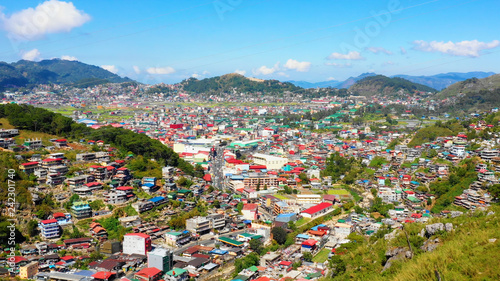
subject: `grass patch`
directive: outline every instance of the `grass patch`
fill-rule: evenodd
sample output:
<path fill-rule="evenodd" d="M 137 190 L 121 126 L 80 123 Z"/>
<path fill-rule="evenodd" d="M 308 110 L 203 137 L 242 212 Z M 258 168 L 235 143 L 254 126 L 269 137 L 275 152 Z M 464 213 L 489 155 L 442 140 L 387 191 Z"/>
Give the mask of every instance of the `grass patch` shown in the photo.
<path fill-rule="evenodd" d="M 5 129 L 14 129 L 15 127 L 11 125 L 9 121 L 5 118 L 0 118 L 0 128 Z"/>
<path fill-rule="evenodd" d="M 307 223 L 312 219 L 308 218 L 305 218 L 304 217 L 300 218 L 298 221 L 297 219 L 296 225 L 299 226 L 300 226 Z"/>
<path fill-rule="evenodd" d="M 329 249 L 324 248 L 313 257 L 312 261 L 315 262 L 321 263 L 325 262 L 328 258 L 330 251 Z"/>
<path fill-rule="evenodd" d="M 30 139 L 42 139 L 42 144 L 45 146 L 53 146 L 53 143 L 48 140 L 53 139 L 57 139 L 61 138 L 59 137 L 58 136 L 40 132 L 36 132 L 24 130 L 20 130 L 19 132 L 19 136 L 15 136 L 15 142 L 20 145 L 24 144 L 25 140 Z"/>

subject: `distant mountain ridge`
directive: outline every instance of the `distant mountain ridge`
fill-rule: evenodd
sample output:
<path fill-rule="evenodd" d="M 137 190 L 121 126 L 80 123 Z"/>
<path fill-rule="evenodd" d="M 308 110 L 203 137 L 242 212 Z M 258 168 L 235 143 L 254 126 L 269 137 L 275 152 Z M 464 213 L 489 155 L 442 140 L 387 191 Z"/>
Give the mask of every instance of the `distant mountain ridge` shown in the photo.
<path fill-rule="evenodd" d="M 474 72 L 461 73 L 457 72 L 442 73 L 428 76 L 418 76 L 402 75 L 402 74 L 390 76 L 391 78 L 396 77 L 403 78 L 412 82 L 428 86 L 437 90 L 441 90 L 457 82 L 472 78 L 482 79 L 495 74 L 494 72 L 486 72 L 476 71 Z M 313 83 L 305 81 L 287 81 L 297 86 L 305 88 L 330 87 L 337 88 L 348 88 L 358 81 L 366 77 L 378 75 L 375 73 L 364 73 L 356 77 L 350 77 L 344 81 L 326 81 Z"/>
<path fill-rule="evenodd" d="M 23 60 L 13 63 L 0 62 L 0 89 L 12 87 L 23 87 L 36 84 L 72 84 L 76 86 L 80 86 L 89 84 L 101 84 L 107 82 L 117 83 L 134 81 L 126 77 L 123 78 L 109 71 L 97 66 L 87 64 L 77 61 L 72 61 L 57 59 L 51 59 L 38 62 Z"/>
<path fill-rule="evenodd" d="M 426 85 L 435 89 L 440 90 L 444 89 L 453 84 L 457 82 L 463 81 L 472 78 L 476 78 L 480 79 L 488 77 L 495 74 L 494 72 L 482 72 L 479 71 L 475 72 L 460 73 L 456 72 L 443 73 L 430 76 L 418 76 L 400 75 L 390 76 L 393 77 L 398 77 L 406 79 L 415 83 Z"/>

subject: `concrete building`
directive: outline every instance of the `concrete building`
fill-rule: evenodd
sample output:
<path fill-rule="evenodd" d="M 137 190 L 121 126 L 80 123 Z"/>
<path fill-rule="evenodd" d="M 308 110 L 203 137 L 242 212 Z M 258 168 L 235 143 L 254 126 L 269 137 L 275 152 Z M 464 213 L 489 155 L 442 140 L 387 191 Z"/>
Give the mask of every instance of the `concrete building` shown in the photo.
<path fill-rule="evenodd" d="M 186 220 L 186 230 L 190 231 L 197 234 L 204 234 L 208 232 L 212 229 L 210 221 L 208 218 L 204 217 L 197 216 Z"/>
<path fill-rule="evenodd" d="M 220 229 L 225 227 L 226 226 L 226 222 L 225 217 L 223 214 L 212 214 L 206 217 L 211 223 L 211 228 L 214 229 Z"/>
<path fill-rule="evenodd" d="M 278 170 L 280 169 L 289 162 L 287 158 L 285 158 L 269 155 L 258 153 L 257 153 L 253 155 L 253 160 L 256 164 L 260 165 L 264 165 L 266 166 L 268 170 Z"/>
<path fill-rule="evenodd" d="M 86 202 L 78 201 L 80 202 L 74 202 L 72 207 L 71 208 L 73 214 L 76 219 L 81 219 L 88 218 L 92 216 L 92 210 L 88 203 Z"/>
<path fill-rule="evenodd" d="M 148 259 L 148 267 L 154 267 L 159 269 L 164 272 L 167 272 L 173 269 L 173 251 L 167 249 L 161 248 L 157 248 L 152 251 L 147 253 Z"/>
<path fill-rule="evenodd" d="M 42 238 L 47 239 L 51 239 L 58 238 L 61 234 L 61 229 L 56 219 L 50 219 L 48 220 L 42 220 L 39 224 L 39 226 Z"/>
<path fill-rule="evenodd" d="M 314 219 L 327 213 L 328 213 L 333 210 L 333 204 L 327 202 L 323 202 L 305 210 L 301 212 L 302 217 Z"/>
<path fill-rule="evenodd" d="M 258 204 L 244 204 L 242 211 L 241 211 L 243 216 L 246 220 L 250 220 L 252 221 L 257 220 L 258 216 Z"/>
<path fill-rule="evenodd" d="M 129 233 L 124 236 L 123 245 L 123 253 L 126 254 L 133 254 L 146 255 L 149 250 L 150 252 L 151 248 L 151 239 L 149 235 L 141 233 Z"/>
<path fill-rule="evenodd" d="M 19 277 L 22 279 L 30 279 L 38 273 L 38 266 L 39 266 L 38 262 L 32 262 L 28 264 L 19 268 Z"/>

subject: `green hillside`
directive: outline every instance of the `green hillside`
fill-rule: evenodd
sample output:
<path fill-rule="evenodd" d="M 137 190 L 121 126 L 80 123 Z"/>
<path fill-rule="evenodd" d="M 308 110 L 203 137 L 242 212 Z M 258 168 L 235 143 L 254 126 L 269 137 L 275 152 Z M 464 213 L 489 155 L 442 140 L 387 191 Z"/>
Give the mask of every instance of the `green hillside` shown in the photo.
<path fill-rule="evenodd" d="M 81 62 L 56 59 L 46 60 L 36 62 L 23 60 L 9 64 L 4 62 L 0 62 L 0 90 L 13 87 L 22 87 L 39 84 L 67 84 L 79 87 L 84 86 L 90 86 L 103 83 L 111 82 L 116 83 L 132 81 L 130 78 L 123 78 L 100 67 L 86 64 Z"/>
<path fill-rule="evenodd" d="M 437 94 L 433 99 L 437 100 L 441 100 L 447 98 L 458 96 L 460 94 L 477 93 L 481 91 L 493 91 L 500 88 L 500 74 L 496 74 L 482 79 L 473 78 L 458 82 L 448 87 Z"/>
<path fill-rule="evenodd" d="M 351 242 L 342 246 L 336 251 L 342 254 L 329 259 L 335 270 L 334 276 L 322 280 L 402 280 L 500 280 L 500 269 L 497 264 L 500 259 L 500 206 L 493 206 L 490 211 L 479 211 L 452 218 L 443 218 L 433 219 L 427 224 L 440 223 L 451 223 L 454 229 L 450 231 L 439 230 L 432 235 L 420 236 L 421 231 L 426 228 L 424 224 L 416 223 L 404 224 L 408 237 L 400 230 L 384 229 L 368 239 L 356 234 L 350 234 Z M 385 240 L 384 234 L 393 232 L 394 238 Z M 429 248 L 421 248 L 425 245 L 437 246 L 434 250 L 428 252 Z M 406 255 L 410 245 L 413 253 L 412 258 Z M 390 257 L 395 257 L 389 261 L 391 265 L 386 265 Z M 399 251 L 400 255 L 393 255 Z"/>
<path fill-rule="evenodd" d="M 413 94 L 417 92 L 436 92 L 436 90 L 430 87 L 412 82 L 405 79 L 396 77 L 392 78 L 387 77 L 382 75 L 372 76 L 366 77 L 358 81 L 348 89 L 353 93 L 358 95 L 367 96 L 379 95 L 390 96 L 405 96 L 409 94 Z"/>
<path fill-rule="evenodd" d="M 230 94 L 235 92 L 240 93 L 281 93 L 285 91 L 299 92 L 302 88 L 296 86 L 289 82 L 281 82 L 277 80 L 264 80 L 249 78 L 243 76 L 235 73 L 230 74 L 199 80 L 195 78 L 192 78 L 182 81 L 181 84 L 184 90 L 191 93 L 207 93 L 218 94 L 225 93 Z"/>

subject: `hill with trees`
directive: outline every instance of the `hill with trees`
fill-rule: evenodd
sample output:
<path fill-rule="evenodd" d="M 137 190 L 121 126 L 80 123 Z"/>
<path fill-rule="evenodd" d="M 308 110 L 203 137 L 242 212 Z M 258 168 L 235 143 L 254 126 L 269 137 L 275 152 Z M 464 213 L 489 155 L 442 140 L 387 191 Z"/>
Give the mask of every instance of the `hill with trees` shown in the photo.
<path fill-rule="evenodd" d="M 242 75 L 234 73 L 199 80 L 195 78 L 190 78 L 181 82 L 180 84 L 185 92 L 191 93 L 202 94 L 200 93 L 215 94 L 249 93 L 257 93 L 270 94 L 281 93 L 288 91 L 297 93 L 304 89 L 296 86 L 289 82 L 281 82 L 277 80 L 264 80 L 252 78 L 248 78 Z"/>
<path fill-rule="evenodd" d="M 454 84 L 448 87 L 437 94 L 433 99 L 443 99 L 451 97 L 460 96 L 460 94 L 467 95 L 465 94 L 471 93 L 473 94 L 482 91 L 493 91 L 500 88 L 500 74 L 496 74 L 482 79 L 474 78 L 468 79 Z"/>
<path fill-rule="evenodd" d="M 358 81 L 348 89 L 353 93 L 358 95 L 367 96 L 379 95 L 390 96 L 405 96 L 409 94 L 413 94 L 417 92 L 437 92 L 436 90 L 430 87 L 412 82 L 405 79 L 396 77 L 392 78 L 381 75 L 372 76 L 366 77 Z"/>
<path fill-rule="evenodd" d="M 162 144 L 160 141 L 152 139 L 145 135 L 136 133 L 122 128 L 116 128 L 109 126 L 103 127 L 96 130 L 90 128 L 83 124 L 78 124 L 71 119 L 60 114 L 52 112 L 48 110 L 27 105 L 7 104 L 0 106 L 0 118 L 7 118 L 10 124 L 21 130 L 27 130 L 61 136 L 69 139 L 78 140 L 82 138 L 97 140 L 102 140 L 113 145 L 120 150 L 124 156 L 131 152 L 135 155 L 141 155 L 149 159 L 154 158 L 159 164 L 166 165 L 175 166 L 179 168 L 189 175 L 194 175 L 195 171 L 193 166 L 185 161 L 176 153 L 170 148 Z"/>
<path fill-rule="evenodd" d="M 0 62 L 0 90 L 19 87 L 24 87 L 39 84 L 63 84 L 72 85 L 78 87 L 93 85 L 111 82 L 116 83 L 127 82 L 134 81 L 126 77 L 123 78 L 100 67 L 83 63 L 78 61 L 72 61 L 57 59 L 51 59 L 38 62 L 23 60 L 13 63 Z"/>

